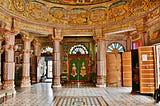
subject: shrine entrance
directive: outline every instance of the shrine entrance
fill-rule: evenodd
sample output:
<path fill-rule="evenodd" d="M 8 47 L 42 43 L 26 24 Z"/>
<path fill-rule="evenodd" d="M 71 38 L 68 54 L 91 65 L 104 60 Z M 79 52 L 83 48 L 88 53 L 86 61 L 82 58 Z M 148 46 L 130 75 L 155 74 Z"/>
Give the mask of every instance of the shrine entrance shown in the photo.
<path fill-rule="evenodd" d="M 89 75 L 88 71 L 89 73 L 88 68 L 88 55 L 83 54 L 82 56 L 79 52 L 78 54 L 73 55 L 69 55 L 69 60 L 68 58 L 69 62 L 69 65 L 68 63 L 69 67 L 69 75 L 68 77 L 70 82 L 84 82 L 88 81 L 88 73 Z"/>
<path fill-rule="evenodd" d="M 70 52 L 68 56 L 68 81 L 71 82 L 87 82 L 89 79 L 89 77 L 88 77 L 90 73 L 89 70 L 88 65 L 89 61 L 89 57 L 87 48 L 83 45 L 76 45 L 70 49 Z"/>

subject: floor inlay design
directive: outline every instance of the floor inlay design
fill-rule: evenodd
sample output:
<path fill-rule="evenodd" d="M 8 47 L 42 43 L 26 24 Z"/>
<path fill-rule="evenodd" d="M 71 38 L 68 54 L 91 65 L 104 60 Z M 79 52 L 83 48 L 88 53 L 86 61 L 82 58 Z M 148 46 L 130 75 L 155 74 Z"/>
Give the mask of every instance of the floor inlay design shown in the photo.
<path fill-rule="evenodd" d="M 55 105 L 53 106 L 110 106 L 104 101 L 103 97 L 99 96 L 79 96 L 81 97 L 77 96 L 56 96 L 53 104 Z"/>

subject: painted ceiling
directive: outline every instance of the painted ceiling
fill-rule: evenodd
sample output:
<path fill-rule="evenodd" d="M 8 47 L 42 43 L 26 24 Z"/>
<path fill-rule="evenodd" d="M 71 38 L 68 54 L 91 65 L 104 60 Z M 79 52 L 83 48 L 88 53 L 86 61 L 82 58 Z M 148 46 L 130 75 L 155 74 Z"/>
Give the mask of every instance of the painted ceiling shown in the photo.
<path fill-rule="evenodd" d="M 6 22 L 7 23 L 12 21 L 12 17 L 14 20 L 15 26 L 17 26 L 28 30 L 39 29 L 39 33 L 41 33 L 41 31 L 51 32 L 53 29 L 53 27 L 57 28 L 66 29 L 81 29 L 80 31 L 82 31 L 82 29 L 88 29 L 88 30 L 98 28 L 102 28 L 106 31 L 122 28 L 126 27 L 128 28 L 133 26 L 138 25 L 137 23 L 144 21 L 136 18 L 147 16 L 152 10 L 151 8 L 154 8 L 160 6 L 160 1 L 158 0 L 4 0 L 0 0 L 0 20 L 2 20 Z M 160 13 L 158 8 L 156 13 L 155 11 L 155 15 Z M 6 17 L 6 13 L 7 15 L 9 17 Z M 43 28 L 46 27 L 48 28 Z"/>
<path fill-rule="evenodd" d="M 112 0 L 43 0 L 45 1 L 53 3 L 63 4 L 68 5 L 89 5 L 102 3 L 107 2 Z"/>

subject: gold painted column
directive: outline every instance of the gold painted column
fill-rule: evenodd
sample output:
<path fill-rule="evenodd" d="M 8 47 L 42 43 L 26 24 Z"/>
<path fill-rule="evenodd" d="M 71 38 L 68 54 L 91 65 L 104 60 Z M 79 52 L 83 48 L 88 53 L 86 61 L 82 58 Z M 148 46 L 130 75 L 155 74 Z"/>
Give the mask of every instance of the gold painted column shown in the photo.
<path fill-rule="evenodd" d="M 28 33 L 24 35 L 23 34 L 22 40 L 23 38 L 24 44 L 23 56 L 22 71 L 22 78 L 21 85 L 19 86 L 23 87 L 27 87 L 31 86 L 30 77 L 30 55 L 32 51 L 30 49 L 32 39 L 30 38 Z"/>
<path fill-rule="evenodd" d="M 15 76 L 15 69 L 14 54 L 14 50 L 18 49 L 16 48 L 18 47 L 14 45 L 15 43 L 15 35 L 19 34 L 17 33 L 19 32 L 11 32 L 7 31 L 4 35 L 5 43 L 4 47 L 5 49 L 5 59 L 4 66 L 3 77 L 2 88 L 6 90 L 13 90 L 14 94 L 15 92 L 14 78 Z"/>

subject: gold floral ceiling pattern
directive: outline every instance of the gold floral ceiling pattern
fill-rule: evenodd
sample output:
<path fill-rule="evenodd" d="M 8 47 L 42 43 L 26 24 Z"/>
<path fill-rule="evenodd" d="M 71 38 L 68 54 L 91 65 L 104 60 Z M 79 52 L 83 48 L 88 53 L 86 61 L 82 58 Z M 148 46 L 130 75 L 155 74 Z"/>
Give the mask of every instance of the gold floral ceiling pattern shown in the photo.
<path fill-rule="evenodd" d="M 89 5 L 94 4 L 103 3 L 108 1 L 112 1 L 110 0 L 43 0 L 45 1 L 53 3 L 63 4 L 68 5 Z"/>
<path fill-rule="evenodd" d="M 57 27 L 55 26 L 63 27 L 67 28 L 68 27 L 78 25 L 78 27 L 85 26 L 92 26 L 99 25 L 110 26 L 110 24 L 114 24 L 119 23 L 132 17 L 136 17 L 140 16 L 156 5 L 159 4 L 159 0 L 5 0 L 5 2 L 2 1 L 4 0 L 0 0 L 0 4 L 1 10 L 4 10 L 8 13 L 13 15 L 13 17 L 17 17 L 17 19 L 20 19 L 24 21 L 44 24 L 48 26 Z M 64 4 L 76 4 L 78 3 L 85 4 L 89 4 L 87 5 L 82 6 L 84 5 L 79 6 L 75 5 L 61 5 Z M 130 24 L 129 22 L 127 28 Z M 93 5 L 89 5 L 90 4 L 95 4 Z"/>

